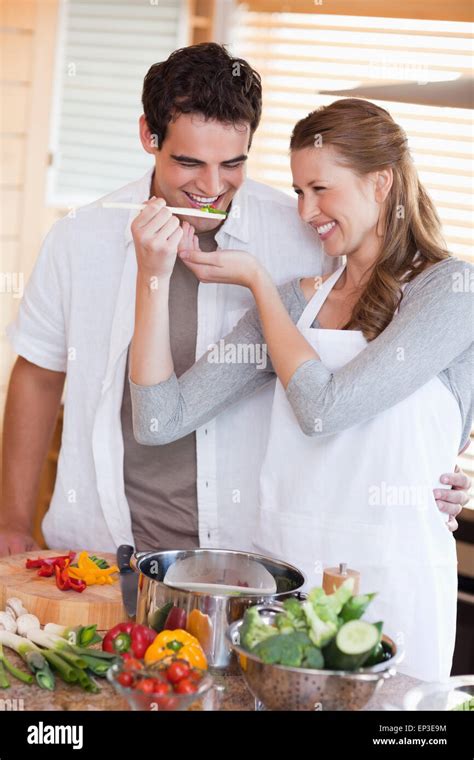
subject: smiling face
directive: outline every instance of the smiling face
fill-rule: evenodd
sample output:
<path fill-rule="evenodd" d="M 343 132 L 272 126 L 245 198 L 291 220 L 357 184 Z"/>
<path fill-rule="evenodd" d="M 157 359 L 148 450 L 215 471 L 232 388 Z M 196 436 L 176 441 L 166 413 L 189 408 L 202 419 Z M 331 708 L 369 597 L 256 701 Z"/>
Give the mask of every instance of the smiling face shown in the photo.
<path fill-rule="evenodd" d="M 380 239 L 375 231 L 381 210 L 381 205 L 386 198 L 391 185 L 392 177 L 390 170 L 376 172 L 360 177 L 349 168 L 338 161 L 337 153 L 330 145 L 319 148 L 311 147 L 293 151 L 291 157 L 294 188 L 298 196 L 298 210 L 301 218 L 316 230 L 322 243 L 324 252 L 330 256 L 352 255 L 356 253 L 370 259 L 378 257 L 380 246 Z"/>
<path fill-rule="evenodd" d="M 197 208 L 208 205 L 221 210 L 228 210 L 233 197 L 245 179 L 246 173 L 245 169 L 250 137 L 250 126 L 246 124 L 236 126 L 212 120 L 206 120 L 201 114 L 179 114 L 177 119 L 169 123 L 161 151 L 154 147 L 144 116 L 140 121 L 140 133 L 143 146 L 147 152 L 154 154 L 156 167 L 153 194 L 158 197 L 163 197 L 169 206 Z M 212 230 L 221 224 L 222 220 L 183 217 L 192 223 L 197 232 Z"/>

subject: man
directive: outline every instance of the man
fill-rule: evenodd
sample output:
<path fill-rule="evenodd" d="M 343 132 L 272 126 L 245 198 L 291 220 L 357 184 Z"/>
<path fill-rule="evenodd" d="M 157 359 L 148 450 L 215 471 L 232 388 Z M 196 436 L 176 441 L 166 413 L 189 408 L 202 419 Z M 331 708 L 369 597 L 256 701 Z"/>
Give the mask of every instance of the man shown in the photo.
<path fill-rule="evenodd" d="M 252 543 L 259 474 L 267 438 L 273 383 L 184 439 L 162 447 L 144 447 L 135 442 L 132 429 L 128 376 L 128 349 L 133 331 L 136 264 L 131 228 L 137 210 L 103 208 L 102 199 L 57 222 L 45 240 L 15 323 L 7 330 L 13 347 L 19 356 L 11 377 L 5 416 L 4 454 L 5 492 L 1 516 L 1 553 L 24 551 L 34 546 L 31 534 L 39 478 L 67 375 L 62 443 L 53 498 L 42 528 L 48 545 L 55 548 L 82 547 L 111 552 L 121 543 L 132 543 L 138 549 L 213 547 L 248 549 Z M 154 166 L 142 179 L 106 196 L 109 203 L 142 203 L 152 196 L 163 197 L 170 206 L 199 208 L 208 204 L 230 212 L 224 223 L 192 217 L 202 250 L 245 249 L 262 260 L 278 285 L 295 277 L 328 272 L 336 262 L 325 261 L 315 232 L 299 220 L 294 201 L 285 194 L 245 178 L 245 162 L 261 113 L 261 78 L 244 60 L 231 58 L 223 47 L 210 42 L 176 51 L 166 61 L 152 66 L 145 79 L 140 134 L 143 147 L 154 159 Z M 252 302 L 247 290 L 238 287 L 199 283 L 181 261 L 177 261 L 169 287 L 172 318 L 171 347 L 178 376 L 233 327 Z M 467 499 L 465 492 L 447 490 L 438 505 L 455 516 Z M 450 484 L 467 488 L 464 474 L 452 474 Z"/>

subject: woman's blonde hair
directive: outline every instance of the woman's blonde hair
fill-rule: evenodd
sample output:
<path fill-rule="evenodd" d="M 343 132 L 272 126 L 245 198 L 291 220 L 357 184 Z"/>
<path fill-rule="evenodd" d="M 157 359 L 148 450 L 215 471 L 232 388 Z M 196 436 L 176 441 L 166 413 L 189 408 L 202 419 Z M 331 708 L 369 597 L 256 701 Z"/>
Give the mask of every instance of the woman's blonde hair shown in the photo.
<path fill-rule="evenodd" d="M 295 151 L 305 148 L 332 145 L 339 162 L 361 176 L 391 167 L 393 174 L 393 183 L 384 205 L 380 221 L 382 227 L 380 254 L 364 290 L 353 310 L 351 318 L 345 329 L 360 329 L 368 341 L 377 337 L 389 324 L 402 297 L 401 283 L 411 280 L 427 267 L 450 256 L 442 236 L 441 223 L 433 203 L 420 181 L 408 147 L 406 134 L 386 110 L 366 100 L 350 98 L 339 100 L 315 110 L 296 124 L 291 137 L 290 150 Z"/>

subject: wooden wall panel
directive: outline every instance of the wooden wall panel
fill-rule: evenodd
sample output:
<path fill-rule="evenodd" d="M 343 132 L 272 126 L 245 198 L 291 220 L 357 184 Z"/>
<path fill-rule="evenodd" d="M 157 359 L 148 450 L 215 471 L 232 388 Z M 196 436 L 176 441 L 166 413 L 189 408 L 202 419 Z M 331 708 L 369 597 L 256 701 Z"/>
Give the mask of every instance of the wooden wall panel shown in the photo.
<path fill-rule="evenodd" d="M 22 184 L 24 179 L 24 162 L 25 140 L 23 135 L 7 135 L 0 135 L 0 150 L 1 172 L 0 179 L 1 185 L 18 186 Z"/>
<path fill-rule="evenodd" d="M 36 11 L 36 4 L 35 0 L 1 0 L 0 5 L 0 19 L 2 27 L 7 27 L 26 30 L 34 30 Z M 43 0 L 46 2 L 49 0 Z"/>
<path fill-rule="evenodd" d="M 29 32 L 19 32 L 15 30 L 4 32 L 0 32 L 0 48 L 1 52 L 0 63 L 0 71 L 1 79 L 13 82 L 30 82 L 32 77 L 31 64 L 32 66 L 32 34 Z"/>
<path fill-rule="evenodd" d="M 331 0 L 330 2 L 305 0 L 238 0 L 238 2 L 245 4 L 250 11 L 265 12 L 303 13 L 356 16 L 395 18 L 407 18 L 433 20 L 464 21 L 472 21 L 474 5 L 471 0 L 457 0 L 452 3 L 447 3 L 443 0 L 431 0 L 427 2 L 423 0 Z"/>
<path fill-rule="evenodd" d="M 21 84 L 6 82 L 0 84 L 0 130 L 2 134 L 8 133 L 25 134 L 27 127 L 29 99 L 29 87 Z"/>

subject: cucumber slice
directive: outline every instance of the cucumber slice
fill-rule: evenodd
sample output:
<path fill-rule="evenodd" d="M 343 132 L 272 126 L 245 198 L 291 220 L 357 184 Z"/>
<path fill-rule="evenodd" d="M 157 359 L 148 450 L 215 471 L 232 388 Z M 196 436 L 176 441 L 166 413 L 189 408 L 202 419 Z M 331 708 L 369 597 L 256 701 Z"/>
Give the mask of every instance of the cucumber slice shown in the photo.
<path fill-rule="evenodd" d="M 382 634 L 383 622 L 378 622 L 373 624 L 377 629 L 379 633 L 379 638 L 377 643 L 364 662 L 362 667 L 371 667 L 382 662 L 386 659 L 386 654 L 381 640 Z"/>
<path fill-rule="evenodd" d="M 374 650 L 380 639 L 380 631 L 377 626 L 360 620 L 352 620 L 342 626 L 335 637 L 327 646 L 324 651 L 325 668 L 337 670 L 355 670 L 360 667 Z"/>

